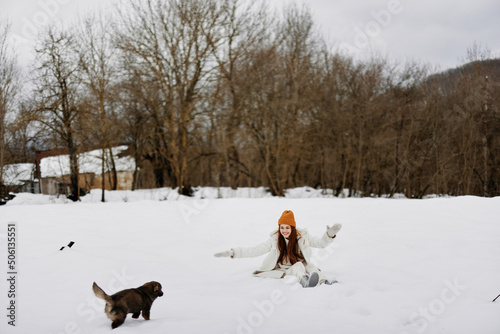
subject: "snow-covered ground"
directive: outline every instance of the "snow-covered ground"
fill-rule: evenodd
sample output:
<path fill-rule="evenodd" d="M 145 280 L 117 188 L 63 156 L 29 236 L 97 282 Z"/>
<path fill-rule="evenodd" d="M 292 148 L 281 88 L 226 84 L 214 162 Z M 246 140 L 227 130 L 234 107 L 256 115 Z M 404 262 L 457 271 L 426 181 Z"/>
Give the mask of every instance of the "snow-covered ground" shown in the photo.
<path fill-rule="evenodd" d="M 418 333 L 463 334 L 500 334 L 500 300 L 491 302 L 500 292 L 500 198 L 457 197 L 419 200 L 372 198 L 355 199 L 323 198 L 308 188 L 291 190 L 288 198 L 269 197 L 263 189 L 220 190 L 207 188 L 198 190 L 196 198 L 179 198 L 173 191 L 107 192 L 108 203 L 99 203 L 100 194 L 96 192 L 84 197 L 81 203 L 73 203 L 49 196 L 21 194 L 0 209 L 0 261 L 4 277 L 0 281 L 1 333 L 51 334 L 70 333 L 111 333 L 110 321 L 103 312 L 103 303 L 94 296 L 91 287 L 95 280 L 108 294 L 155 280 L 163 284 L 164 295 L 153 303 L 150 321 L 128 318 L 114 333 L 186 333 L 199 334 L 268 333 L 411 334 Z M 332 246 L 315 252 L 315 263 L 330 277 L 340 281 L 337 285 L 303 289 L 294 281 L 254 278 L 251 274 L 260 264 L 263 258 L 243 259 L 214 258 L 213 253 L 237 246 L 252 246 L 265 240 L 277 226 L 277 220 L 284 209 L 294 210 L 298 227 L 308 229 L 311 234 L 322 235 L 327 224 L 342 223 L 343 227 Z M 8 298 L 7 227 L 9 223 L 16 223 L 18 273 L 15 298 Z M 13 299 L 16 304 L 16 327 L 8 325 L 7 308 Z M 71 241 L 76 242 L 72 248 L 59 249 Z"/>

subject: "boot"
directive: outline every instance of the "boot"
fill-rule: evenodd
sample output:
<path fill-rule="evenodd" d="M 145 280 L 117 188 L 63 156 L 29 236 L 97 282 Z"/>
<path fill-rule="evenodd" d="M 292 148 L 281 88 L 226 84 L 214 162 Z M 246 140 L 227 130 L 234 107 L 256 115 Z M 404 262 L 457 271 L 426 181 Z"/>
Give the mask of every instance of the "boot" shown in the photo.
<path fill-rule="evenodd" d="M 304 288 L 310 287 L 314 287 L 318 284 L 319 280 L 319 275 L 317 272 L 313 272 L 310 276 L 306 274 L 301 278 L 300 283 Z"/>

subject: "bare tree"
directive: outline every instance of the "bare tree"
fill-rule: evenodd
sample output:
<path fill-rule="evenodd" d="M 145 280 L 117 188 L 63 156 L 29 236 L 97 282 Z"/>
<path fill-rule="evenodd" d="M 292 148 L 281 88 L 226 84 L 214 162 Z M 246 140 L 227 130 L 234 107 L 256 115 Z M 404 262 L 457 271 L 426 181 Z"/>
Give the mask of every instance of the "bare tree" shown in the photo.
<path fill-rule="evenodd" d="M 273 194 L 283 197 L 285 189 L 298 181 L 298 175 L 301 167 L 305 125 L 308 124 L 310 116 L 313 111 L 312 97 L 315 90 L 314 77 L 318 39 L 314 32 L 314 28 L 311 16 L 307 9 L 291 6 L 285 11 L 282 19 L 267 25 L 267 34 L 263 35 L 258 45 L 249 50 L 248 58 L 238 64 L 238 89 L 241 93 L 241 115 L 245 126 L 246 144 L 255 153 L 249 156 L 250 174 L 258 175 L 260 182 L 268 186 Z"/>
<path fill-rule="evenodd" d="M 217 64 L 216 79 L 211 96 L 212 116 L 211 127 L 209 131 L 210 144 L 216 146 L 217 156 L 216 164 L 221 167 L 217 174 L 217 185 L 223 183 L 235 188 L 239 185 L 242 174 L 249 176 L 247 167 L 240 158 L 243 153 L 238 145 L 242 138 L 238 135 L 241 129 L 242 121 L 242 102 L 245 92 L 241 85 L 240 71 L 244 68 L 243 64 L 251 61 L 252 52 L 258 49 L 268 34 L 268 29 L 274 24 L 270 12 L 269 6 L 263 1 L 232 0 L 226 2 L 222 9 L 222 23 L 220 36 L 221 38 L 215 41 L 211 38 L 208 40 L 212 47 L 212 53 Z"/>
<path fill-rule="evenodd" d="M 131 65 L 135 67 L 144 83 L 144 90 L 149 92 L 146 97 L 155 125 L 154 131 L 162 145 L 162 149 L 159 153 L 169 162 L 165 169 L 171 169 L 172 185 L 176 185 L 181 193 L 190 193 L 190 185 L 188 165 L 189 157 L 189 149 L 196 137 L 194 130 L 199 126 L 197 122 L 201 116 L 198 106 L 201 91 L 211 70 L 212 44 L 217 42 L 221 18 L 220 2 L 212 0 L 208 1 L 194 0 L 181 1 L 173 0 L 162 1 L 158 0 L 148 0 L 141 5 L 130 1 L 130 10 L 121 12 L 117 41 L 119 48 L 135 60 Z M 154 94 L 150 94 L 153 86 Z"/>
<path fill-rule="evenodd" d="M 37 98 L 40 103 L 36 110 L 39 122 L 51 132 L 68 151 L 69 156 L 71 193 L 69 197 L 76 202 L 79 198 L 79 178 L 78 155 L 79 144 L 78 137 L 80 119 L 82 112 L 81 98 L 78 94 L 78 90 L 81 86 L 81 81 L 78 74 L 79 66 L 78 58 L 74 51 L 75 38 L 72 33 L 51 26 L 45 34 L 36 49 L 37 57 L 37 65 L 35 81 Z"/>
<path fill-rule="evenodd" d="M 305 185 L 333 189 L 336 195 L 360 196 L 405 194 L 408 198 L 421 198 L 430 193 L 496 196 L 500 195 L 500 120 L 499 116 L 500 86 L 500 63 L 477 43 L 468 50 L 467 65 L 449 72 L 430 75 L 427 67 L 418 63 L 394 63 L 380 57 L 361 62 L 332 50 L 316 32 L 313 18 L 306 7 L 291 5 L 282 10 L 270 11 L 267 0 L 123 0 L 115 18 L 89 17 L 78 27 L 78 33 L 52 28 L 40 40 L 34 82 L 38 90 L 19 107 L 18 119 L 6 128 L 6 117 L 13 108 L 15 81 L 9 81 L 13 60 L 6 45 L 4 24 L 0 31 L 0 167 L 16 151 L 29 160 L 28 144 L 33 142 L 32 133 L 37 133 L 37 146 L 64 146 L 70 151 L 72 198 L 78 198 L 78 168 L 76 157 L 80 147 L 100 147 L 103 152 L 102 173 L 104 177 L 108 150 L 122 140 L 130 142 L 136 162 L 133 187 L 178 187 L 180 193 L 190 194 L 191 185 L 242 186 L 267 186 L 274 195 L 283 196 L 287 188 Z M 30 109 L 38 111 L 37 132 L 24 128 L 30 116 L 24 112 Z"/>
<path fill-rule="evenodd" d="M 89 15 L 82 21 L 81 26 L 76 36 L 77 42 L 75 45 L 79 58 L 80 71 L 83 85 L 87 88 L 89 96 L 87 105 L 95 119 L 99 130 L 98 140 L 100 141 L 100 146 L 102 153 L 102 184 L 101 201 L 105 203 L 106 173 L 106 165 L 111 165 L 110 175 L 112 176 L 111 189 L 116 189 L 117 181 L 117 174 L 111 149 L 119 139 L 118 132 L 113 130 L 117 127 L 115 114 L 113 111 L 113 99 L 117 77 L 117 59 L 115 50 L 112 46 L 112 23 L 110 19 L 101 15 Z"/>
<path fill-rule="evenodd" d="M 10 25 L 8 22 L 4 22 L 0 20 L 0 201 L 4 196 L 3 173 L 5 158 L 5 140 L 7 121 L 7 116 L 13 112 L 15 96 L 18 92 L 19 86 L 19 73 L 16 64 L 15 56 L 11 53 L 11 49 L 9 41 Z"/>

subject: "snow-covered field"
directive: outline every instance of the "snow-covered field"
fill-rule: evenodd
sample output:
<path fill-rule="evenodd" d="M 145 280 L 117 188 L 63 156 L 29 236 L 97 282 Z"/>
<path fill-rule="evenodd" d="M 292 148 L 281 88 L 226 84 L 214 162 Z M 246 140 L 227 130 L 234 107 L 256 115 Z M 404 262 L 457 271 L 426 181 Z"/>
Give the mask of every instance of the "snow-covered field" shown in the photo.
<path fill-rule="evenodd" d="M 371 198 L 355 199 L 322 198 L 312 189 L 290 190 L 288 198 L 272 198 L 261 189 L 222 190 L 204 189 L 197 192 L 197 198 L 180 198 L 170 190 L 107 193 L 109 203 L 99 203 L 100 193 L 95 192 L 83 198 L 81 203 L 72 203 L 49 196 L 21 194 L 0 209 L 0 262 L 4 276 L 0 281 L 1 333 L 51 334 L 70 333 L 188 333 L 197 334 L 270 333 L 408 334 L 421 333 L 464 334 L 500 334 L 500 299 L 493 304 L 492 299 L 500 293 L 500 198 L 457 197 L 419 200 Z M 322 235 L 327 224 L 342 223 L 343 227 L 332 246 L 315 252 L 315 263 L 330 277 L 338 280 L 340 284 L 304 289 L 293 281 L 255 278 L 250 273 L 258 268 L 263 258 L 243 259 L 214 258 L 213 253 L 237 246 L 252 246 L 264 241 L 277 226 L 277 220 L 284 209 L 294 210 L 298 228 L 307 228 L 311 234 Z M 151 280 L 162 282 L 164 295 L 153 303 L 150 321 L 132 319 L 130 315 L 122 326 L 112 331 L 102 302 L 94 296 L 91 287 L 94 280 L 108 293 L 140 285 Z M 8 298 L 7 227 L 9 223 L 16 223 L 17 269 L 16 298 Z M 8 325 L 7 308 L 12 300 L 16 303 L 15 327 Z M 72 248 L 59 249 L 71 241 L 76 242 Z"/>

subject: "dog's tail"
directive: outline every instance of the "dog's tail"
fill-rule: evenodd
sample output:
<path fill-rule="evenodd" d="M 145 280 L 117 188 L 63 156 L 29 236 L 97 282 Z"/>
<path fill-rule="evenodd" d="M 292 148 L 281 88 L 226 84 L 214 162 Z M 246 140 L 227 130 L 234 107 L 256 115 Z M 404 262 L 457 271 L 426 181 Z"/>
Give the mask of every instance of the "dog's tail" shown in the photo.
<path fill-rule="evenodd" d="M 111 297 L 108 295 L 94 282 L 92 287 L 94 292 L 97 297 L 104 300 L 109 303 L 113 302 L 112 301 Z"/>

